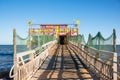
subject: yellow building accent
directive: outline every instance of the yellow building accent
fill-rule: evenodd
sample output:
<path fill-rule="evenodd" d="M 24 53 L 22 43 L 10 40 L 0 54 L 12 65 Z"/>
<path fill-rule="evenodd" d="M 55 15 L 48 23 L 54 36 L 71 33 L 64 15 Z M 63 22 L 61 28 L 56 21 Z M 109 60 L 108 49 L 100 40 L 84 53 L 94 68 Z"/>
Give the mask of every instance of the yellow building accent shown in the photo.
<path fill-rule="evenodd" d="M 58 38 L 58 35 L 60 31 L 60 26 L 56 26 L 56 38 Z"/>
<path fill-rule="evenodd" d="M 28 25 L 31 26 L 32 25 L 32 21 L 28 21 Z"/>
<path fill-rule="evenodd" d="M 76 20 L 76 24 L 79 25 L 80 25 L 80 21 L 78 20 Z"/>

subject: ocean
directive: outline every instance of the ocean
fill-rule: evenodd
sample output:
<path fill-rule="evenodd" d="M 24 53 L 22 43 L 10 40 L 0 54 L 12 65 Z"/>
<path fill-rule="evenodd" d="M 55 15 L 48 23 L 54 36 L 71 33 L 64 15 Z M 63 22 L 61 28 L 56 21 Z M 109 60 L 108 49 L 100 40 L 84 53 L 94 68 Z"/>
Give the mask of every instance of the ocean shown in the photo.
<path fill-rule="evenodd" d="M 120 56 L 120 45 L 117 45 L 117 51 L 119 58 Z"/>
<path fill-rule="evenodd" d="M 8 77 L 9 72 L 13 64 L 13 45 L 0 45 L 0 79 L 3 78 Z M 120 45 L 117 45 L 117 51 L 119 57 L 120 55 Z"/>
<path fill-rule="evenodd" d="M 9 72 L 13 64 L 13 45 L 0 45 L 0 79 L 2 78 L 8 78 L 9 76 L 8 77 L 9 73 Z M 8 80 L 9 79 L 7 79 L 7 80 Z"/>

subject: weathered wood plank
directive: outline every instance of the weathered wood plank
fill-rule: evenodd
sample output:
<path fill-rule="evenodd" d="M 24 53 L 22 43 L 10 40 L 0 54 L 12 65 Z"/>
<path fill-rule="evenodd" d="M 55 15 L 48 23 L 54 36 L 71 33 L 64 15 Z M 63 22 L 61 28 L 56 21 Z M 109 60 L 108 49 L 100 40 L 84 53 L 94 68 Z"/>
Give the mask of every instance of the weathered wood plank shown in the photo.
<path fill-rule="evenodd" d="M 56 79 L 77 79 L 92 80 L 97 79 L 97 77 L 87 70 L 81 62 L 79 58 L 78 59 L 78 54 L 73 50 L 72 49 L 70 46 L 71 45 L 59 45 L 59 47 L 58 48 L 54 48 L 57 50 L 53 52 L 55 53 L 52 52 L 48 57 L 43 64 L 39 69 L 33 76 L 31 80 L 33 79 L 36 80 L 41 80 L 39 79 L 43 80 L 52 79 L 58 80 Z"/>

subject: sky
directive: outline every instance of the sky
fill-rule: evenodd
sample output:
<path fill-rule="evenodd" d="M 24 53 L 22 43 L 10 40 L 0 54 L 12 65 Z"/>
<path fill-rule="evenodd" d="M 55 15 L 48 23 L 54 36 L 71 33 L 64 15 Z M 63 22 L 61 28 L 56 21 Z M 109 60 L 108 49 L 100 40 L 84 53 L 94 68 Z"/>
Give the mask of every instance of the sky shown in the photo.
<path fill-rule="evenodd" d="M 29 28 L 28 23 L 29 20 L 32 20 L 32 23 L 43 24 L 52 24 L 67 23 L 69 24 L 75 22 L 75 20 L 80 20 L 79 31 L 80 34 L 83 34 L 87 42 L 87 39 L 90 32 L 94 37 L 100 31 L 105 38 L 109 37 L 112 33 L 113 32 L 113 28 L 115 28 L 117 33 L 117 44 L 120 44 L 120 4 L 120 0 L 0 0 L 0 45 L 3 44 L 13 44 L 13 29 L 16 28 L 18 34 L 23 37 L 27 37 Z"/>

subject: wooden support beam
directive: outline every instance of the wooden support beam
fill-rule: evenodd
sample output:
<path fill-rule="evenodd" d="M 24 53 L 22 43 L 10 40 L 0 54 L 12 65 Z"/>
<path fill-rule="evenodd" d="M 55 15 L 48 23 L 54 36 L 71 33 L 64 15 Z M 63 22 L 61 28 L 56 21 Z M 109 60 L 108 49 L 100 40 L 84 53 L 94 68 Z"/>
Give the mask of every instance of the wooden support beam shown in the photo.
<path fill-rule="evenodd" d="M 14 29 L 13 32 L 13 44 L 14 48 L 13 46 L 14 50 L 14 74 L 15 76 L 14 75 L 14 80 L 17 80 L 17 74 L 16 76 L 17 72 L 17 62 L 16 49 L 16 29 Z"/>
<path fill-rule="evenodd" d="M 114 51 L 113 64 L 113 80 L 117 80 L 117 58 L 116 45 L 116 31 L 117 30 L 113 29 L 113 47 Z"/>

